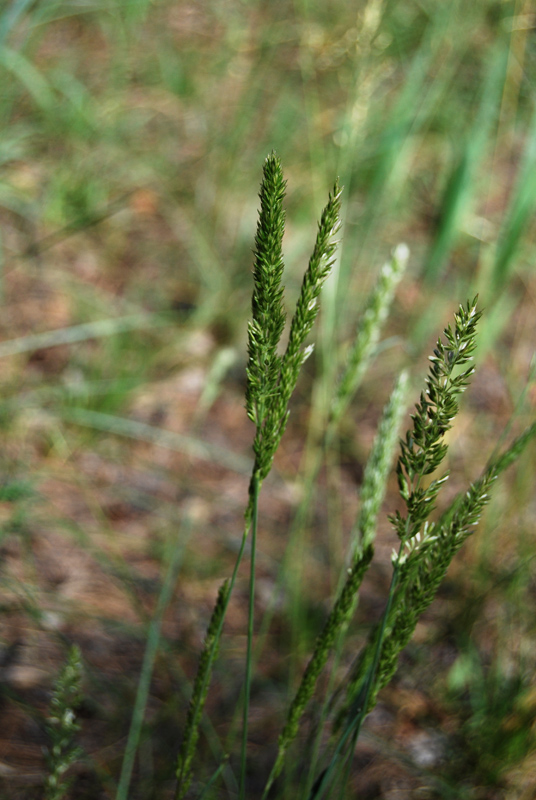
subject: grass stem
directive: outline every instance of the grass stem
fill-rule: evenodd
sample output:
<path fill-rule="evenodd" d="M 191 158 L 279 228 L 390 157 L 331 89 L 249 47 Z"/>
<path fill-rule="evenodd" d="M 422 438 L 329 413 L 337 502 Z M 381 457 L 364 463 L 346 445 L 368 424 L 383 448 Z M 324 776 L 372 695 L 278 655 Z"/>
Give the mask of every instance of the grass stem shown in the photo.
<path fill-rule="evenodd" d="M 253 660 L 252 655 L 254 624 L 255 586 L 255 559 L 257 534 L 258 512 L 259 480 L 255 474 L 252 480 L 252 516 L 251 539 L 249 595 L 246 663 L 245 668 L 245 685 L 243 711 L 243 722 L 241 752 L 240 787 L 240 800 L 245 800 L 246 794 L 246 775 L 248 730 L 251 684 L 252 666 Z"/>

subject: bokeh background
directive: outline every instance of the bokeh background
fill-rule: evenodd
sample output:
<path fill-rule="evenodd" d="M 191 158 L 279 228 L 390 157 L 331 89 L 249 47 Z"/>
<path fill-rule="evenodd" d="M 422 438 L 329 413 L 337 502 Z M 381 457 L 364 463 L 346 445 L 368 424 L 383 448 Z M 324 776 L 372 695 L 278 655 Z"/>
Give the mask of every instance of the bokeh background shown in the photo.
<path fill-rule="evenodd" d="M 286 298 L 291 311 L 313 243 L 318 217 L 337 175 L 344 186 L 340 258 L 324 295 L 315 357 L 309 360 L 293 401 L 290 424 L 262 498 L 257 607 L 260 663 L 253 694 L 250 794 L 255 799 L 271 765 L 286 704 L 326 614 L 347 552 L 349 531 L 358 509 L 360 480 L 381 411 L 401 365 L 411 368 L 416 401 L 433 343 L 460 303 L 479 293 L 483 315 L 475 376 L 450 439 L 448 499 L 477 477 L 506 429 L 506 441 L 534 418 L 536 131 L 536 14 L 529 0 L 371 0 L 345 1 L 5 0 L 0 7 L 0 676 L 0 794 L 18 800 L 41 797 L 49 695 L 70 643 L 79 644 L 84 662 L 84 700 L 79 712 L 83 755 L 73 770 L 72 798 L 114 798 L 149 628 L 165 584 L 174 588 L 162 613 L 162 629 L 129 798 L 172 798 L 173 770 L 196 664 L 218 587 L 232 567 L 243 524 L 253 431 L 244 411 L 247 319 L 250 311 L 252 253 L 263 159 L 275 149 L 287 176 Z M 533 446 L 498 484 L 485 518 L 460 555 L 370 720 L 356 754 L 349 796 L 370 800 L 445 798 L 529 800 L 535 796 L 535 450 Z M 373 363 L 343 423 L 332 455 L 322 470 L 306 522 L 298 514 L 304 477 L 315 456 L 331 365 L 344 357 L 379 269 L 399 241 L 410 246 L 410 261 Z M 192 797 L 197 797 L 237 731 L 247 605 L 245 572 L 231 605 L 203 730 Z M 378 533 L 376 561 L 367 579 L 339 681 L 383 608 L 389 583 L 392 534 L 386 515 L 398 503 L 393 479 Z M 213 797 L 235 797 L 231 761 Z M 293 760 L 299 768 L 308 728 Z M 297 797 L 291 780 L 280 796 Z"/>

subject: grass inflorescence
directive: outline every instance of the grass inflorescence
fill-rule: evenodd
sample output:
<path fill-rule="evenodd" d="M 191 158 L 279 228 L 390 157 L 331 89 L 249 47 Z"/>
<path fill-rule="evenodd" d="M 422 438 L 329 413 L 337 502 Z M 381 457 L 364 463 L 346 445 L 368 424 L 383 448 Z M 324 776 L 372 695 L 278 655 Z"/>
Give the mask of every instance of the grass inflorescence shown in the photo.
<path fill-rule="evenodd" d="M 534 371 L 534 230 L 536 138 L 533 40 L 527 3 L 476 0 L 472 3 L 264 3 L 130 0 L 126 3 L 12 0 L 0 5 L 0 399 L 0 676 L 2 685 L 0 795 L 17 800 L 62 796 L 68 800 L 268 797 L 289 800 L 325 795 L 385 800 L 402 780 L 438 800 L 535 796 L 533 599 Z M 478 295 L 474 335 L 479 369 L 456 420 L 457 380 L 473 363 L 461 364 L 457 329 L 471 323 L 465 304 L 433 352 L 433 344 L 460 301 Z M 255 170 L 265 159 L 251 280 Z M 82 652 L 84 701 L 76 708 L 74 685 L 74 642 Z M 434 361 L 421 395 L 406 370 L 423 366 L 429 347 Z M 418 403 L 393 463 L 411 386 Z M 420 737 L 431 739 L 429 768 L 419 760 Z M 310 222 L 324 205 L 315 245 Z M 288 165 L 287 184 L 276 151 Z M 448 351 L 459 366 L 449 373 Z"/>
<path fill-rule="evenodd" d="M 398 489 L 405 510 L 397 510 L 388 518 L 400 543 L 392 558 L 392 574 L 382 617 L 375 623 L 352 669 L 341 679 L 337 670 L 345 651 L 362 584 L 374 560 L 376 533 L 408 390 L 408 371 L 401 371 L 382 414 L 363 476 L 359 511 L 351 530 L 346 560 L 335 595 L 285 714 L 271 768 L 263 779 L 262 798 L 277 796 L 285 766 L 292 793 L 314 800 L 326 795 L 343 797 L 352 772 L 352 758 L 364 721 L 395 674 L 401 652 L 409 644 L 420 618 L 435 598 L 453 558 L 478 523 L 498 476 L 519 457 L 536 432 L 534 422 L 499 455 L 495 452 L 483 472 L 438 515 L 433 515 L 449 473 L 442 470 L 448 451 L 446 437 L 459 412 L 459 399 L 473 375 L 480 317 L 476 297 L 458 310 L 435 345 L 425 386 L 411 416 L 412 424 L 401 440 L 396 470 Z M 241 800 L 251 795 L 250 776 L 254 770 L 249 744 L 252 690 L 257 663 L 253 646 L 257 628 L 255 599 L 260 528 L 259 499 L 284 435 L 290 413 L 289 404 L 303 365 L 314 349 L 308 340 L 319 312 L 322 289 L 334 265 L 341 212 L 341 189 L 336 182 L 320 218 L 316 239 L 290 323 L 286 348 L 280 346 L 285 327 L 283 239 L 285 182 L 279 158 L 272 152 L 265 160 L 260 193 L 260 206 L 254 254 L 252 303 L 248 334 L 245 403 L 246 414 L 254 425 L 253 455 L 243 531 L 232 573 L 219 588 L 193 683 L 175 766 L 174 800 L 194 796 L 193 784 L 203 797 L 224 781 L 235 788 Z M 198 758 L 213 675 L 220 654 L 225 621 L 246 553 L 249 558 L 248 609 L 243 674 L 241 742 L 239 755 L 235 755 L 233 739 L 219 745 L 219 762 L 211 777 L 203 774 Z M 323 446 L 330 446 L 372 359 L 398 283 L 409 259 L 408 249 L 400 244 L 382 271 L 367 301 L 345 363 L 332 387 Z M 64 798 L 70 783 L 62 777 L 83 752 L 72 742 L 79 728 L 74 712 L 81 699 L 81 652 L 73 646 L 55 688 L 48 725 L 53 744 L 47 754 L 46 798 Z M 141 746 L 151 678 L 161 634 L 162 618 L 176 580 L 183 549 L 174 544 L 154 618 L 149 623 L 147 645 L 116 798 L 128 798 L 136 754 Z M 313 700 L 316 705 L 317 727 L 306 772 L 298 777 L 286 757 L 308 724 Z M 317 460 L 309 474 L 308 503 L 322 464 Z"/>
<path fill-rule="evenodd" d="M 74 738 L 81 725 L 76 721 L 76 712 L 82 699 L 82 667 L 80 650 L 74 645 L 68 655 L 67 661 L 60 674 L 53 691 L 47 723 L 47 727 L 51 743 L 46 752 L 46 759 L 48 770 L 44 792 L 45 800 L 61 800 L 66 794 L 72 781 L 65 778 L 65 774 L 71 765 L 81 757 L 82 751 L 75 743 Z"/>
<path fill-rule="evenodd" d="M 335 778 L 346 772 L 364 719 L 377 702 L 378 693 L 393 678 L 400 652 L 409 642 L 419 618 L 432 601 L 454 555 L 477 525 L 495 479 L 520 453 L 536 431 L 534 424 L 527 430 L 435 522 L 430 518 L 448 474 L 427 481 L 441 466 L 449 449 L 444 439 L 458 412 L 458 396 L 464 391 L 474 371 L 473 359 L 480 316 L 476 298 L 460 308 L 434 349 L 429 374 L 412 418 L 413 426 L 400 441 L 400 454 L 396 469 L 400 495 L 406 506 L 405 515 L 398 510 L 389 518 L 400 541 L 399 550 L 393 553 L 393 574 L 383 617 L 373 632 L 345 686 L 346 701 L 337 716 L 335 749 L 327 767 L 314 779 L 314 762 L 309 775 L 310 800 L 321 797 Z M 336 184 L 321 218 L 316 242 L 292 321 L 287 349 L 281 357 L 276 350 L 284 328 L 282 239 L 284 228 L 283 201 L 284 183 L 279 160 L 273 153 L 265 162 L 255 254 L 253 303 L 249 334 L 246 410 L 256 427 L 253 449 L 255 454 L 243 542 L 251 524 L 252 538 L 250 558 L 249 607 L 240 780 L 240 797 L 246 797 L 247 738 L 254 627 L 255 559 L 257 540 L 259 491 L 269 472 L 288 419 L 288 403 L 302 365 L 312 348 L 303 346 L 315 320 L 321 288 L 332 265 L 335 246 L 331 238 L 339 226 L 340 190 Z M 277 757 L 262 794 L 267 797 L 285 762 L 286 752 L 297 735 L 304 713 L 314 694 L 319 678 L 336 643 L 340 644 L 356 606 L 359 589 L 373 557 L 376 521 L 387 479 L 388 467 L 403 405 L 407 377 L 403 372 L 387 406 L 365 475 L 360 512 L 348 570 L 290 707 L 279 741 Z M 208 681 L 237 567 L 230 582 L 219 594 L 195 684 L 178 774 L 181 788 L 176 797 L 184 797 Z M 392 268 L 383 272 L 369 313 L 364 315 L 363 322 L 343 377 L 336 388 L 331 421 L 339 419 L 341 404 L 350 394 L 358 378 L 364 348 L 359 342 L 376 340 L 392 294 L 391 276 L 397 272 Z M 407 260 L 407 253 L 399 247 L 394 265 Z M 237 565 L 245 552 L 242 544 Z"/>

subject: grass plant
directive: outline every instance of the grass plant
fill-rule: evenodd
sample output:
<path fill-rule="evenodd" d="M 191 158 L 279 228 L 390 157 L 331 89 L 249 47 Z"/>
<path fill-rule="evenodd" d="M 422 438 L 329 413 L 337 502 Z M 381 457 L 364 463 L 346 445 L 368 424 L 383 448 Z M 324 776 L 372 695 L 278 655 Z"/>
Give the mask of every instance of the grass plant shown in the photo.
<path fill-rule="evenodd" d="M 330 762 L 310 787 L 309 800 L 323 797 L 335 775 L 339 780 L 352 756 L 365 717 L 376 704 L 379 691 L 390 681 L 397 667 L 398 656 L 410 640 L 418 620 L 434 598 L 454 555 L 477 525 L 496 478 L 519 456 L 536 431 L 535 422 L 487 467 L 481 478 L 455 499 L 437 522 L 430 520 L 439 493 L 449 474 L 427 481 L 443 463 L 449 446 L 443 440 L 458 412 L 458 399 L 474 371 L 472 364 L 478 319 L 477 297 L 456 313 L 454 326 L 445 328 L 445 343 L 438 338 L 425 388 L 412 416 L 413 427 L 400 442 L 401 452 L 397 466 L 399 490 L 406 507 L 405 516 L 398 511 L 390 518 L 401 544 L 393 556 L 393 574 L 383 616 L 346 685 L 347 700 L 337 719 L 341 729 Z M 302 348 L 318 311 L 317 297 L 332 265 L 334 246 L 330 239 L 337 230 L 340 192 L 336 185 L 321 218 L 317 240 L 292 321 L 287 349 L 282 357 L 276 351 L 284 326 L 281 280 L 283 272 L 282 245 L 284 222 L 282 207 L 284 183 L 279 161 L 273 154 L 266 159 L 260 195 L 261 205 L 256 241 L 252 322 L 249 327 L 249 352 L 246 409 L 256 428 L 254 444 L 255 462 L 250 483 L 245 532 L 231 580 L 223 584 L 215 606 L 193 692 L 178 768 L 177 798 L 186 797 L 200 721 L 227 608 L 251 525 L 249 604 L 239 797 L 246 797 L 246 768 L 254 625 L 255 567 L 258 520 L 258 500 L 261 484 L 268 475 L 288 419 L 288 403 L 302 365 L 311 348 Z M 335 643 L 351 620 L 361 583 L 373 557 L 376 518 L 385 486 L 393 433 L 400 414 L 405 379 L 402 375 L 386 412 L 364 485 L 363 507 L 347 577 L 336 599 L 289 711 L 279 742 L 278 755 L 262 796 L 266 797 L 283 767 L 286 752 L 299 731 L 299 724 Z M 355 348 L 336 394 L 336 412 L 353 389 L 362 348 Z M 365 315 L 362 338 L 370 338 L 370 318 Z M 381 323 L 381 314 L 375 323 L 375 333 Z"/>
<path fill-rule="evenodd" d="M 534 341 L 534 49 L 527 0 L 456 2 L 277 3 L 99 2 L 9 0 L 0 7 L 0 437 L 0 689 L 0 795 L 19 800 L 48 796 L 166 800 L 172 796 L 297 798 L 356 796 L 376 800 L 390 796 L 389 773 L 397 767 L 432 799 L 502 800 L 534 797 L 533 728 L 533 506 L 532 383 L 523 390 Z M 444 403 L 459 400 L 460 336 L 471 333 L 473 303 L 460 309 L 437 350 L 431 371 L 398 458 L 399 494 L 391 466 L 407 399 L 421 382 L 405 370 L 416 371 L 459 300 L 478 295 L 478 373 L 452 430 L 444 432 Z M 72 664 L 74 642 L 82 651 L 84 702 L 62 733 L 56 708 L 44 710 L 50 696 L 75 709 L 60 664 Z M 393 746 L 409 714 L 411 732 L 443 729 L 441 755 L 426 769 L 410 751 Z M 249 328 L 251 243 L 255 222 L 251 169 L 273 149 L 288 165 L 288 191 L 276 156 L 265 162 Z M 328 198 L 304 284 L 302 268 L 311 250 L 310 222 Z M 427 448 L 444 457 L 436 472 L 419 476 L 431 463 L 413 464 Z M 408 713 L 407 693 L 431 699 L 423 716 Z M 488 499 L 491 504 L 474 537 L 467 538 Z M 391 719 L 386 737 L 374 728 L 376 718 Z M 439 507 L 419 522 L 419 503 L 435 505 Z M 46 717 L 60 738 L 51 750 Z M 391 536 L 398 553 L 389 560 Z"/>
<path fill-rule="evenodd" d="M 81 655 L 79 650 L 74 645 L 69 652 L 67 661 L 60 674 L 53 692 L 50 707 L 50 713 L 47 720 L 49 733 L 51 740 L 51 745 L 46 754 L 47 765 L 49 772 L 46 780 L 44 796 L 47 800 L 60 800 L 65 796 L 70 783 L 64 779 L 64 774 L 83 752 L 74 743 L 74 736 L 80 727 L 76 720 L 75 714 L 82 697 L 81 690 L 82 672 Z"/>

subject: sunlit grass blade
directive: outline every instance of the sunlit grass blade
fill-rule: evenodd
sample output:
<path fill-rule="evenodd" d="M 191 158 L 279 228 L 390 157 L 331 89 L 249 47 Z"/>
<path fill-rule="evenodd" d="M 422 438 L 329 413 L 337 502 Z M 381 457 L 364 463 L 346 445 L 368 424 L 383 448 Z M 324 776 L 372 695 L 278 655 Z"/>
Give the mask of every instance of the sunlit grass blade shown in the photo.
<path fill-rule="evenodd" d="M 440 6 L 424 23 L 419 47 L 404 54 L 404 59 L 410 59 L 405 65 L 402 86 L 391 101 L 382 104 L 372 86 L 381 86 L 386 77 L 381 70 L 386 66 L 376 62 L 373 45 L 370 55 L 371 77 L 363 83 L 362 66 L 356 69 L 353 103 L 349 103 L 344 123 L 346 144 L 341 149 L 341 179 L 348 183 L 348 196 L 352 195 L 355 183 L 363 171 L 366 184 L 366 204 L 354 237 L 350 240 L 351 228 L 345 229 L 345 247 L 352 255 L 342 259 L 339 283 L 329 315 L 332 324 L 339 314 L 346 319 L 350 311 L 347 294 L 350 277 L 357 256 L 359 260 L 381 236 L 379 231 L 402 199 L 417 156 L 416 151 L 420 138 L 424 136 L 455 81 L 458 64 L 467 45 L 467 31 L 459 25 L 458 9 L 461 4 L 457 1 Z M 369 3 L 363 17 L 385 16 L 372 37 L 372 45 L 389 27 L 389 9 L 386 3 Z M 359 153 L 362 149 L 375 164 L 370 172 L 366 163 L 359 164 Z M 359 122 L 359 148 L 355 147 L 356 131 L 356 117 Z M 456 42 L 455 51 L 450 50 Z"/>
<path fill-rule="evenodd" d="M 82 408 L 74 408 L 65 407 L 59 412 L 65 421 L 141 441 L 147 441 L 207 461 L 212 461 L 220 464 L 239 473 L 246 474 L 250 472 L 252 461 L 247 457 L 232 453 L 229 449 L 205 442 L 198 439 L 162 429 L 136 420 Z"/>
<path fill-rule="evenodd" d="M 86 341 L 95 338 L 113 336 L 120 333 L 167 325 L 171 324 L 172 318 L 168 315 L 158 314 L 134 314 L 113 319 L 108 319 L 76 325 L 37 334 L 33 334 L 15 339 L 0 342 L 0 358 L 27 352 L 32 352 L 49 347 Z"/>
<path fill-rule="evenodd" d="M 505 79 L 508 53 L 505 47 L 501 47 L 490 68 L 483 88 L 479 108 L 457 160 L 447 181 L 439 210 L 439 226 L 424 265 L 423 274 L 427 280 L 437 280 L 446 259 L 459 233 L 461 222 L 474 194 L 477 185 L 476 176 L 478 167 L 484 158 L 493 123 L 497 118 Z"/>
<path fill-rule="evenodd" d="M 526 229 L 536 205 L 536 111 L 532 119 L 523 156 L 520 163 L 517 182 L 512 195 L 499 240 L 492 270 L 492 278 L 493 288 L 496 293 L 507 280 L 515 262 Z"/>

